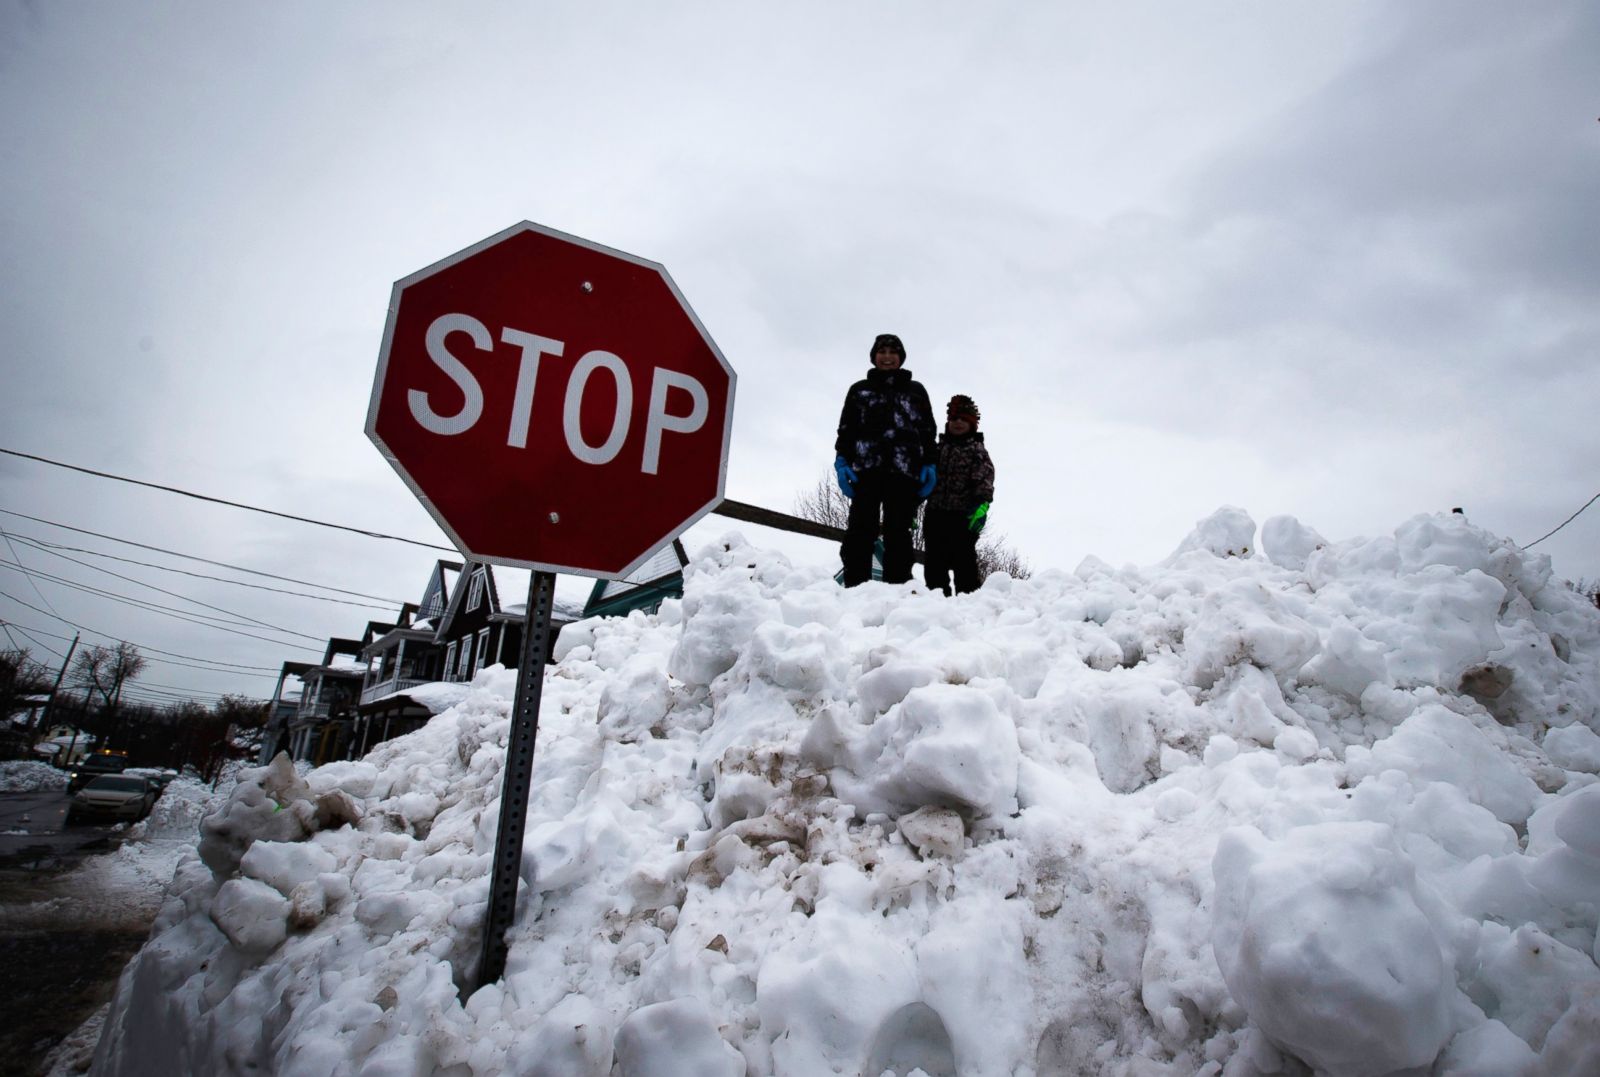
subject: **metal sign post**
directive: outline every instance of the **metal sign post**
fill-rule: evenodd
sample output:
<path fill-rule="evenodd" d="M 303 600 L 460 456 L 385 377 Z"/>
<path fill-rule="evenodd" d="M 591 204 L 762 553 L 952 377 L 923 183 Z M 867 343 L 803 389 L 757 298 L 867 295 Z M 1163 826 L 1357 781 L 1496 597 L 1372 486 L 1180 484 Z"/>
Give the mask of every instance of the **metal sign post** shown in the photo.
<path fill-rule="evenodd" d="M 532 575 L 510 732 L 508 739 L 488 908 L 474 989 L 502 979 L 508 950 L 506 935 L 514 919 L 546 657 L 548 653 L 555 573 L 536 570 Z"/>

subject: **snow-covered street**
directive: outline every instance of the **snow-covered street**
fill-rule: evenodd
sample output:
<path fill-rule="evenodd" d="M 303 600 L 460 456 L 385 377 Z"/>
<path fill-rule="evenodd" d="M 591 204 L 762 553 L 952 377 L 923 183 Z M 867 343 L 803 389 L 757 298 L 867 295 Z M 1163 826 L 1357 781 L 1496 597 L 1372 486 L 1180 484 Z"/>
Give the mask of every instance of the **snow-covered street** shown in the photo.
<path fill-rule="evenodd" d="M 1163 565 L 1118 568 L 1091 558 L 1075 572 L 992 578 L 978 594 L 950 600 L 909 587 L 838 588 L 831 577 L 730 537 L 695 556 L 685 596 L 655 616 L 582 622 L 565 630 L 546 683 L 518 915 L 505 980 L 459 1000 L 479 947 L 513 675 L 491 667 L 462 704 L 367 757 L 298 776 L 283 762 L 246 776 L 181 862 L 151 942 L 129 968 L 96 1073 L 260 1071 L 303 1074 L 1230 1074 L 1588 1074 L 1600 1066 L 1596 891 L 1600 883 L 1600 612 L 1549 574 L 1548 564 L 1450 514 L 1412 518 L 1387 537 L 1331 543 L 1285 516 L 1256 525 L 1237 509 L 1201 523 Z"/>
<path fill-rule="evenodd" d="M 5 816 L 7 861 L 0 868 L 0 920 L 8 977 L 6 1041 L 8 1065 L 27 1073 L 52 1043 L 46 1072 L 56 1076 L 84 1071 L 97 1040 L 111 987 L 125 960 L 143 944 L 180 857 L 195 845 L 199 820 L 214 793 L 207 785 L 182 777 L 169 785 L 147 819 L 134 824 L 66 825 L 65 774 L 45 763 L 13 762 L 0 765 L 0 808 Z"/>

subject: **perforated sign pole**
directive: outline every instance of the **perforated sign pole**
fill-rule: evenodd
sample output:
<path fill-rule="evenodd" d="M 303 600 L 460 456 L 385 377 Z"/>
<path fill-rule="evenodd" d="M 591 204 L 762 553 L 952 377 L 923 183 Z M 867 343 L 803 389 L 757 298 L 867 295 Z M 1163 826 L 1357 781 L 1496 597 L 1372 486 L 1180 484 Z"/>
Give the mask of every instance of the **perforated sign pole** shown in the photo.
<path fill-rule="evenodd" d="M 512 718 L 508 740 L 488 908 L 475 987 L 496 982 L 503 977 L 508 948 L 506 933 L 513 924 L 533 763 L 552 611 L 556 574 L 539 570 L 532 574 Z"/>

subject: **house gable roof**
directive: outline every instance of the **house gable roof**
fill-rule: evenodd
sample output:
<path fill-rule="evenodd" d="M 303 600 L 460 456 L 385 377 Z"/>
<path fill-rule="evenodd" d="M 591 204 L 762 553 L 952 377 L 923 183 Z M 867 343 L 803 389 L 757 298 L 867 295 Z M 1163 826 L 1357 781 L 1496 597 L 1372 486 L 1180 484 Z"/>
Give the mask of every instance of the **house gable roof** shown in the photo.
<path fill-rule="evenodd" d="M 376 639 L 381 637 L 394 630 L 398 626 L 392 623 L 369 621 L 361 639 L 361 644 L 364 649 Z"/>
<path fill-rule="evenodd" d="M 500 610 L 499 587 L 497 580 L 497 567 L 484 562 L 469 560 L 463 568 L 443 613 L 438 619 L 434 637 L 436 643 L 448 641 L 456 619 L 463 611 L 473 589 L 472 580 L 481 572 L 485 582 L 483 598 L 491 615 Z"/>
<path fill-rule="evenodd" d="M 623 579 L 597 580 L 583 611 L 585 617 L 624 613 L 659 600 L 668 595 L 681 594 L 683 569 L 687 564 L 687 555 L 680 540 L 675 539 L 643 564 L 638 570 Z"/>
<path fill-rule="evenodd" d="M 325 650 L 322 665 L 327 666 L 335 665 L 334 658 L 339 655 L 345 655 L 357 658 L 361 655 L 362 644 L 360 640 L 336 637 L 331 637 Z"/>
<path fill-rule="evenodd" d="M 431 619 L 435 621 L 444 613 L 450 599 L 454 583 L 461 575 L 463 568 L 461 562 L 441 560 L 437 560 L 424 587 L 422 596 L 417 606 L 417 619 Z"/>
<path fill-rule="evenodd" d="M 451 639 L 455 620 L 464 610 L 472 590 L 471 581 L 474 574 L 482 570 L 485 578 L 484 595 L 489 619 L 498 622 L 525 622 L 532 577 L 531 570 L 468 560 L 444 610 L 437 620 L 433 638 L 436 643 L 444 644 Z M 625 601 L 630 596 L 661 593 L 663 585 L 671 592 L 674 585 L 681 591 L 681 573 L 688 560 L 681 542 L 675 540 L 624 580 L 597 580 L 597 587 L 608 586 Z M 556 598 L 552 606 L 552 622 L 561 626 L 589 615 L 578 603 Z"/>

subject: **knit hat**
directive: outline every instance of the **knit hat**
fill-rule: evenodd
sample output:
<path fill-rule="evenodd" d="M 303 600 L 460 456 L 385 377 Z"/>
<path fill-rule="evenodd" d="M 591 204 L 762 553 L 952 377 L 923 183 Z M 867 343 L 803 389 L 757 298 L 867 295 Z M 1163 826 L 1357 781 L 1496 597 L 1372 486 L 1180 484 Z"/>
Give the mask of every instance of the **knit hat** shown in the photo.
<path fill-rule="evenodd" d="M 898 352 L 903 365 L 906 358 L 906 350 L 900 338 L 894 334 L 885 333 L 877 335 L 869 351 L 869 360 L 882 348 L 887 347 Z"/>
<path fill-rule="evenodd" d="M 980 413 L 976 404 L 969 396 L 962 394 L 957 394 L 950 399 L 947 408 L 947 420 L 962 419 L 969 423 L 972 428 L 976 431 L 980 418 Z"/>

